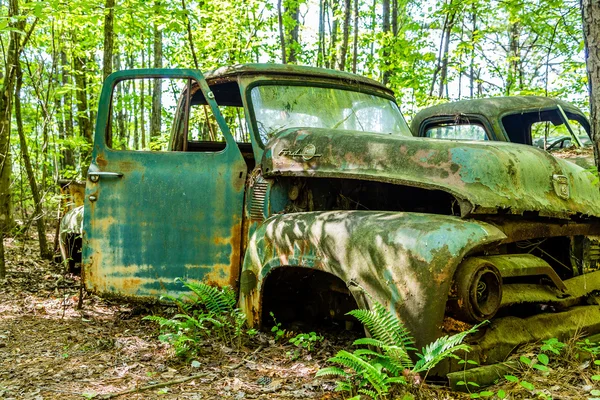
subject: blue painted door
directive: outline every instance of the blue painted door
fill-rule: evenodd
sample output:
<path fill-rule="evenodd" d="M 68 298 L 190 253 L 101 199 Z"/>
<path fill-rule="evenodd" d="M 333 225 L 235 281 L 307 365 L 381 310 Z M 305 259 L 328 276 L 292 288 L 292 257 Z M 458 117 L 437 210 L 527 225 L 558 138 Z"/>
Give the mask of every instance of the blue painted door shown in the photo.
<path fill-rule="evenodd" d="M 217 285 L 230 285 L 236 288 L 240 265 L 242 218 L 246 164 L 218 109 L 210 90 L 199 71 L 187 70 L 136 70 L 116 73 L 107 78 L 101 95 L 92 158 L 86 185 L 83 243 L 83 268 L 86 287 L 94 292 L 136 297 L 157 297 L 166 293 L 175 294 L 180 288 L 173 280 L 178 277 L 205 281 Z M 190 78 L 198 82 L 226 140 L 224 150 L 211 152 L 137 151 L 113 149 L 107 139 L 112 88 L 119 81 L 138 78 Z"/>

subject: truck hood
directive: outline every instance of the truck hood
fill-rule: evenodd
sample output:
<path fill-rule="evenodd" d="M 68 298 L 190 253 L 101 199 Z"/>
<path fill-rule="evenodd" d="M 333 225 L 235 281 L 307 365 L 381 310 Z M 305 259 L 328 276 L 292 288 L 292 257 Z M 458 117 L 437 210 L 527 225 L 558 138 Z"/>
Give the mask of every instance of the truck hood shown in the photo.
<path fill-rule="evenodd" d="M 263 175 L 267 178 L 282 176 L 359 179 L 383 182 L 449 192 L 459 201 L 462 217 L 472 214 L 494 214 L 498 212 L 516 214 L 535 212 L 542 216 L 564 218 L 579 214 L 600 217 L 600 192 L 592 174 L 572 163 L 558 159 L 535 147 L 510 143 L 443 140 L 317 128 L 295 128 L 281 131 L 268 142 L 263 153 L 262 166 Z"/>

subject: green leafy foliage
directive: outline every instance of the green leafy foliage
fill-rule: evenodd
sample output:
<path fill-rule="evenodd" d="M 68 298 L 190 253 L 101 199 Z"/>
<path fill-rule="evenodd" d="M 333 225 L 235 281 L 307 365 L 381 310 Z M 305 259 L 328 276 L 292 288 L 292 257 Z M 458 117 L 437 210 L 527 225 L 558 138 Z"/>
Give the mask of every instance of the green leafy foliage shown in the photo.
<path fill-rule="evenodd" d="M 318 335 L 314 332 L 310 332 L 308 333 L 300 333 L 294 336 L 289 339 L 289 343 L 293 344 L 296 348 L 293 350 L 287 351 L 286 354 L 291 360 L 295 360 L 301 356 L 305 353 L 311 353 L 316 345 L 322 341 L 323 341 L 323 336 Z"/>
<path fill-rule="evenodd" d="M 416 354 L 417 362 L 413 363 L 410 353 L 415 350 L 413 338 L 399 319 L 381 304 L 371 298 L 371 310 L 354 310 L 347 313 L 358 319 L 368 330 L 372 337 L 354 340 L 353 346 L 368 346 L 372 348 L 361 347 L 351 352 L 344 350 L 339 351 L 336 355 L 327 361 L 338 366 L 325 367 L 317 372 L 317 376 L 330 376 L 342 378 L 338 383 L 338 390 L 347 391 L 351 394 L 362 394 L 375 399 L 386 396 L 393 384 L 405 385 L 411 381 L 415 383 L 421 380 L 418 374 L 426 373 L 447 357 L 456 357 L 455 353 L 459 351 L 469 351 L 469 346 L 462 343 L 467 335 L 476 332 L 479 325 L 453 336 L 445 336 L 424 347 L 420 352 Z"/>
<path fill-rule="evenodd" d="M 208 337 L 215 337 L 226 345 L 239 348 L 243 337 L 243 329 L 246 319 L 245 315 L 239 309 L 235 308 L 236 300 L 235 292 L 229 287 L 221 288 L 216 288 L 200 282 L 191 282 L 177 278 L 176 280 L 191 291 L 191 294 L 178 297 L 164 296 L 163 300 L 168 300 L 176 304 L 180 312 L 170 318 L 159 316 L 147 316 L 143 318 L 158 323 L 161 331 L 159 340 L 171 344 L 178 356 L 187 357 L 195 354 L 199 345 Z"/>
<path fill-rule="evenodd" d="M 275 341 L 278 341 L 285 337 L 287 331 L 281 327 L 281 323 L 277 321 L 275 317 L 273 312 L 270 312 L 270 315 L 274 322 L 274 326 L 271 328 L 271 332 L 273 332 L 275 337 Z"/>
<path fill-rule="evenodd" d="M 566 345 L 566 344 L 562 342 L 555 338 L 550 338 L 552 339 L 545 340 L 544 339 L 543 344 L 540 348 L 540 350 L 544 352 L 548 352 L 552 353 L 556 355 L 559 355 L 563 349 Z"/>
<path fill-rule="evenodd" d="M 290 338 L 289 342 L 300 348 L 304 349 L 309 352 L 313 351 L 315 345 L 323 340 L 323 336 L 318 335 L 314 332 L 310 332 L 308 333 L 302 333 L 298 334 L 294 337 Z"/>

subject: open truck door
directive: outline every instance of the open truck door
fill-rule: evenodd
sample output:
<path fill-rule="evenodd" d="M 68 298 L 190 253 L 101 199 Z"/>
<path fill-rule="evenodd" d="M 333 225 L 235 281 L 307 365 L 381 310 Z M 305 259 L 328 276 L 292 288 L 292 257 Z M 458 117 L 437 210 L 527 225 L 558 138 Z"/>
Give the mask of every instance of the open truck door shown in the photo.
<path fill-rule="evenodd" d="M 88 172 L 85 197 L 83 260 L 84 281 L 87 288 L 95 292 L 122 296 L 153 297 L 176 292 L 174 279 L 179 277 L 236 287 L 239 274 L 240 262 L 244 184 L 247 172 L 246 164 L 202 74 L 195 70 L 149 70 L 117 71 L 105 80 L 100 99 L 91 164 Z M 211 127 L 213 140 L 217 132 L 222 141 L 220 146 L 210 146 L 208 151 L 187 151 L 187 134 L 190 123 L 191 93 L 196 90 L 195 98 L 201 97 L 205 113 L 212 113 L 214 122 Z M 158 110 L 152 96 L 164 95 Z"/>

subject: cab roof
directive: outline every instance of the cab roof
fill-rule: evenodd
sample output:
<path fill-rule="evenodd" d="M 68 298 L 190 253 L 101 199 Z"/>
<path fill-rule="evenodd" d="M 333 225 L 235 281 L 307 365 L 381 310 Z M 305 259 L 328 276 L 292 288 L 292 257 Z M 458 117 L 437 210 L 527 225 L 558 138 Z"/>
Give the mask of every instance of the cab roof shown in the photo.
<path fill-rule="evenodd" d="M 554 108 L 559 104 L 567 114 L 574 114 L 586 118 L 584 114 L 575 106 L 567 102 L 553 98 L 538 96 L 509 96 L 507 97 L 498 97 L 478 99 L 471 99 L 441 104 L 426 108 L 415 115 L 411 122 L 411 130 L 415 132 L 413 128 L 418 128 L 428 118 L 440 116 L 458 116 L 466 114 L 471 115 L 477 114 L 485 116 L 491 121 L 500 119 L 505 115 L 523 113 L 528 113 L 533 111 Z"/>
<path fill-rule="evenodd" d="M 221 80 L 226 81 L 235 79 L 240 76 L 260 76 L 268 78 L 274 78 L 284 76 L 306 78 L 321 78 L 340 81 L 347 84 L 362 85 L 367 85 L 384 91 L 393 97 L 393 92 L 383 84 L 372 79 L 355 74 L 347 72 L 329 69 L 286 64 L 264 63 L 257 63 L 255 64 L 241 64 L 222 67 L 205 74 L 206 79 L 211 83 L 217 82 Z"/>

